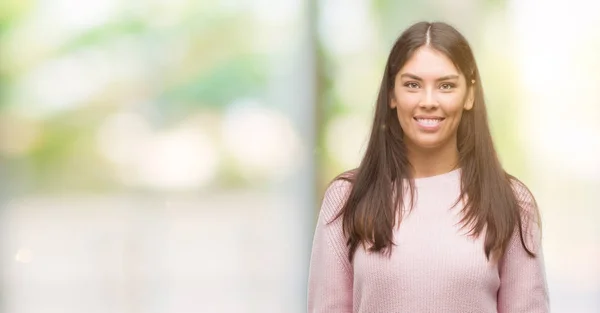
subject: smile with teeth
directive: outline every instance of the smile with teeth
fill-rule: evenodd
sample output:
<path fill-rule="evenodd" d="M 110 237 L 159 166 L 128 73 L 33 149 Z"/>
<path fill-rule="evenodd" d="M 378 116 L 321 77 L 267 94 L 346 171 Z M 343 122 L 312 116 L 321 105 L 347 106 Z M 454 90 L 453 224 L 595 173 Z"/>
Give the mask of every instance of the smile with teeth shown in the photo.
<path fill-rule="evenodd" d="M 420 124 L 421 124 L 425 126 L 435 126 L 442 122 L 443 120 L 443 118 L 415 118 L 417 117 L 413 118 Z"/>

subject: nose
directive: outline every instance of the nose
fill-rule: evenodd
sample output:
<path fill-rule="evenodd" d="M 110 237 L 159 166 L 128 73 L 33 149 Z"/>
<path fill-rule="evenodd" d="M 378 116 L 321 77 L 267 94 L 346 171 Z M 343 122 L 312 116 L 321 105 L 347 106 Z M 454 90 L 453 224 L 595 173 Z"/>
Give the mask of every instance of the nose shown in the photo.
<path fill-rule="evenodd" d="M 438 107 L 438 104 L 434 96 L 434 91 L 430 88 L 425 88 L 424 91 L 423 96 L 419 104 L 420 107 L 424 109 L 430 109 Z"/>

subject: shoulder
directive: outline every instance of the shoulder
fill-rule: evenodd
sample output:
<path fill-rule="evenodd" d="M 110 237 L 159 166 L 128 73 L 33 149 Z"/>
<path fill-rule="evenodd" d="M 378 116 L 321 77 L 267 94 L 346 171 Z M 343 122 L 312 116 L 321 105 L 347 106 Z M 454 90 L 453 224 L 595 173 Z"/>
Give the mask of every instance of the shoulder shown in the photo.
<path fill-rule="evenodd" d="M 345 204 L 349 196 L 352 189 L 352 183 L 349 178 L 341 175 L 337 177 L 329 184 L 324 193 L 320 213 L 326 222 L 331 222 L 340 212 L 342 208 Z"/>
<path fill-rule="evenodd" d="M 524 232 L 524 238 L 529 247 L 533 248 L 534 251 L 537 250 L 537 243 L 541 238 L 541 218 L 537 203 L 530 189 L 521 181 L 515 177 L 511 177 L 511 185 L 518 205 L 520 210 L 519 211 L 521 220 L 522 228 Z"/>
<path fill-rule="evenodd" d="M 514 176 L 510 176 L 510 181 L 512 189 L 518 204 L 521 209 L 521 213 L 527 215 L 531 214 L 535 214 L 537 210 L 537 204 L 533 195 L 529 188 L 520 180 Z"/>

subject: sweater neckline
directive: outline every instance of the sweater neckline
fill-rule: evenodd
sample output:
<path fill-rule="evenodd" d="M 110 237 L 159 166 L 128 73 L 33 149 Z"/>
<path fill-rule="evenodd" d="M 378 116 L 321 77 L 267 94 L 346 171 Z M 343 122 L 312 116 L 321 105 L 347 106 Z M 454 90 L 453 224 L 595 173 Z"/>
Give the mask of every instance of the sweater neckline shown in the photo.
<path fill-rule="evenodd" d="M 461 168 L 457 168 L 448 172 L 436 175 L 418 178 L 414 178 L 414 183 L 416 187 L 422 187 L 426 186 L 435 185 L 446 182 L 454 182 L 460 179 Z"/>

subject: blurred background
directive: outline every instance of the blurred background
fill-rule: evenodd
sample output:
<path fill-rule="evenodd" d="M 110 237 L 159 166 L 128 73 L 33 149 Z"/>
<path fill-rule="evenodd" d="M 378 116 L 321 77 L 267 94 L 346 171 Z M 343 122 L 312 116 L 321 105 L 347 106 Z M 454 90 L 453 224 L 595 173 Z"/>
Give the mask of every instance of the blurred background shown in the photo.
<path fill-rule="evenodd" d="M 165 0 L 1 0 L 0 13 L 0 311 L 10 313 L 51 312 L 71 313 L 90 312 L 305 312 L 307 272 L 315 220 L 325 186 L 337 173 L 357 166 L 366 143 L 376 95 L 389 49 L 402 29 L 419 20 L 443 20 L 456 26 L 471 42 L 482 73 L 496 145 L 507 170 L 522 179 L 533 191 L 542 209 L 546 266 L 553 312 L 586 313 L 600 312 L 600 61 L 600 25 L 598 4 L 590 1 L 492 0 L 435 0 L 417 1 L 379 0 L 224 0 L 217 1 Z"/>

